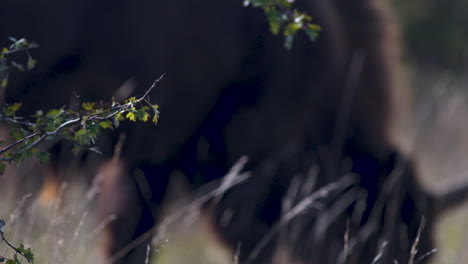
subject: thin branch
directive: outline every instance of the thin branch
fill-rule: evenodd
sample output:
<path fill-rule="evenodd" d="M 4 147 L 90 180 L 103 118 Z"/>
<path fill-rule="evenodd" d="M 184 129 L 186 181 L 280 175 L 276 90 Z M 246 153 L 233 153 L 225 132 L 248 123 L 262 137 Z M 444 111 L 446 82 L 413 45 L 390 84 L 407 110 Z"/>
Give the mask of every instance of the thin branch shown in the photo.
<path fill-rule="evenodd" d="M 36 124 L 26 121 L 20 121 L 16 119 L 12 118 L 4 117 L 0 117 L 0 122 L 3 121 L 10 123 L 11 123 L 27 126 L 33 127 Z"/>
<path fill-rule="evenodd" d="M 162 74 L 159 78 L 155 80 L 150 88 L 146 91 L 144 95 L 137 100 L 137 102 L 141 102 L 142 101 L 146 98 L 147 98 L 150 92 L 155 88 L 157 83 L 158 83 L 162 80 L 165 75 L 165 74 L 166 73 Z"/>
<path fill-rule="evenodd" d="M 4 235 L 3 231 L 0 230 L 0 234 L 2 239 L 2 242 L 5 242 L 7 245 L 9 247 L 15 251 L 18 254 L 25 258 L 29 263 L 33 263 L 33 260 L 29 259 L 25 254 L 21 252 L 6 239 Z"/>
<path fill-rule="evenodd" d="M 46 139 L 50 137 L 59 135 L 58 133 L 64 128 L 68 127 L 81 122 L 83 118 L 80 114 L 79 117 L 69 120 L 65 122 L 52 131 L 41 134 L 41 132 L 35 132 L 23 138 L 16 141 L 1 149 L 0 150 L 0 156 L 15 146 L 22 143 L 28 139 L 35 137 L 40 135 L 40 137 L 30 144 L 16 153 L 13 157 L 0 157 L 0 162 L 12 161 L 25 152 L 30 150 Z M 88 116 L 86 120 L 89 121 L 107 120 L 111 118 L 120 113 L 122 113 L 131 108 L 135 103 L 139 103 L 147 99 L 150 93 L 162 79 L 166 74 L 162 74 L 159 78 L 155 80 L 149 89 L 145 92 L 143 96 L 133 102 L 131 102 L 111 108 L 111 113 L 105 116 L 99 116 L 104 112 L 95 113 Z M 0 118 L 0 121 L 4 121 L 32 127 L 36 124 L 28 122 L 24 122 L 9 118 Z M 82 145 L 74 143 L 75 145 L 82 146 Z"/>
<path fill-rule="evenodd" d="M 39 135 L 39 132 L 37 132 L 32 134 L 31 134 L 12 143 L 8 145 L 2 149 L 0 151 L 0 155 L 4 153 L 16 145 L 21 143 L 28 139 L 29 139 L 35 136 Z"/>
<path fill-rule="evenodd" d="M 39 46 L 38 44 L 34 43 L 30 43 L 25 47 L 12 49 L 2 53 L 4 55 L 9 55 L 20 52 L 25 51 L 27 51 L 33 48 L 38 48 Z"/>

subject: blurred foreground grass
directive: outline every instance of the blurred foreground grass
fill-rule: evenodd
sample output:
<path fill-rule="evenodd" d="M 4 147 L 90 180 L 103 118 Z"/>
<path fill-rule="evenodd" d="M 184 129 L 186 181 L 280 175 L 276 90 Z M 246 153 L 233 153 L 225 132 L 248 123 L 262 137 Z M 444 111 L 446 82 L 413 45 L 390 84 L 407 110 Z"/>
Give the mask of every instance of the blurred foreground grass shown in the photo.
<path fill-rule="evenodd" d="M 405 127 L 404 132 L 411 149 L 420 162 L 423 181 L 429 188 L 438 189 L 468 180 L 468 90 L 464 88 L 468 82 L 467 78 L 462 76 L 454 76 L 440 72 L 418 71 L 412 85 L 417 87 L 412 110 L 411 122 Z M 8 223 L 3 229 L 9 241 L 16 245 L 23 242 L 26 247 L 32 247 L 37 263 L 99 263 L 98 240 L 105 223 L 96 223 L 95 210 L 95 198 L 89 195 L 90 188 L 87 184 L 72 183 L 63 187 L 59 198 L 44 206 L 34 201 L 34 195 L 27 195 L 14 201 L 5 193 L 0 193 L 0 218 Z M 162 238 L 149 253 L 153 258 L 152 263 L 173 264 L 216 264 L 233 263 L 232 257 L 215 241 L 201 218 L 196 217 L 191 220 L 181 219 L 170 226 Z M 433 263 L 442 264 L 465 263 L 468 258 L 468 203 L 462 208 L 457 209 L 441 218 L 437 226 L 436 235 L 436 243 L 438 250 L 433 259 Z M 4 245 L 0 245 L 0 255 L 11 256 L 11 252 Z M 178 210 L 177 205 L 172 205 L 166 210 L 169 214 Z"/>

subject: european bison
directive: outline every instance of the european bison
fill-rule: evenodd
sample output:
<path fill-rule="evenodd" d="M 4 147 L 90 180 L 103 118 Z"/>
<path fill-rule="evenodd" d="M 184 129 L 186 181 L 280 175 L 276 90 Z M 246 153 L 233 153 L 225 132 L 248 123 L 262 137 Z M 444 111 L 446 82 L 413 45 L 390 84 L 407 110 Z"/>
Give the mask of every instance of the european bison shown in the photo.
<path fill-rule="evenodd" d="M 99 203 L 101 217 L 116 214 L 117 219 L 109 225 L 103 249 L 106 262 L 140 263 L 144 260 L 137 247 L 121 255 L 123 247 L 158 223 L 157 207 L 164 197 L 170 176 L 175 173 L 185 175 L 194 188 L 221 178 L 242 155 L 250 157 L 244 170 L 251 171 L 251 177 L 204 206 L 222 240 L 233 250 L 238 249 L 240 263 L 280 263 L 287 257 L 287 263 L 370 263 L 378 256 L 381 263 L 404 263 L 422 256 L 433 248 L 431 237 L 434 216 L 449 204 L 454 204 L 464 199 L 465 189 L 446 194 L 446 202 L 427 191 L 418 182 L 416 164 L 403 150 L 395 135 L 395 123 L 407 97 L 404 87 L 398 84 L 399 41 L 392 17 L 382 2 L 373 0 L 304 0 L 297 3 L 299 9 L 308 12 L 323 29 L 318 40 L 312 44 L 305 35 L 298 35 L 292 50 L 284 50 L 282 37 L 271 34 L 266 20 L 260 10 L 244 8 L 239 0 L 114 1 L 28 1 L 6 0 L 0 9 L 0 40 L 12 36 L 23 36 L 40 43 L 41 48 L 33 53 L 40 63 L 34 72 L 10 77 L 9 100 L 21 100 L 28 109 L 59 107 L 67 103 L 74 88 L 84 101 L 109 98 L 122 83 L 137 87 L 136 93 L 148 87 L 158 74 L 167 73 L 152 99 L 160 105 L 162 116 L 158 127 L 135 124 L 125 130 L 127 137 L 119 162 L 103 162 L 99 171 L 103 179 Z M 142 192 L 135 174 L 144 175 L 152 192 Z M 418 252 L 411 256 L 411 245 L 419 235 Z M 56 174 L 68 164 L 62 162 L 57 165 Z M 424 216 L 425 229 L 418 233 Z"/>

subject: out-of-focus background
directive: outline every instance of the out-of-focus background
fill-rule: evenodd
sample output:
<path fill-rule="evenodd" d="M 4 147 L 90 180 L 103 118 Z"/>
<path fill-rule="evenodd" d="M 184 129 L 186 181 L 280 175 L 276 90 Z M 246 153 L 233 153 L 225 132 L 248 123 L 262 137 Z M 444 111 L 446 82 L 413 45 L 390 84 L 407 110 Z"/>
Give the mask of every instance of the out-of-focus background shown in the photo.
<path fill-rule="evenodd" d="M 468 25 L 468 2 L 463 0 L 392 0 L 402 31 L 402 38 L 404 42 L 404 59 L 407 82 L 412 91 L 410 123 L 402 124 L 402 131 L 408 146 L 415 154 L 419 161 L 423 182 L 431 188 L 438 190 L 468 180 Z M 0 193 L 0 218 L 8 221 L 4 230 L 9 240 L 14 243 L 20 242 L 32 247 L 37 259 L 36 263 L 96 263 L 98 258 L 97 241 L 104 224 L 96 222 L 94 214 L 93 187 L 76 183 L 69 183 L 61 187 L 63 195 L 45 206 L 33 201 L 31 197 L 27 195 L 18 200 L 5 201 L 6 193 Z M 195 213 L 188 210 L 179 221 L 175 221 L 154 242 L 156 247 L 148 253 L 159 263 L 233 263 L 233 257 L 220 247 L 200 217 Z M 462 208 L 458 208 L 441 218 L 437 227 L 436 238 L 438 250 L 432 263 L 465 263 L 468 258 L 468 204 Z M 167 205 L 167 214 L 172 215 L 182 210 L 178 204 Z M 1 244 L 0 255 L 8 254 L 8 249 Z"/>
<path fill-rule="evenodd" d="M 429 0 L 420 0 L 410 1 L 392 0 L 402 28 L 402 37 L 405 45 L 404 58 L 407 68 L 409 84 L 413 92 L 411 123 L 406 128 L 408 142 L 418 158 L 423 179 L 427 186 L 437 190 L 443 189 L 468 179 L 468 67 L 468 2 L 456 0 L 451 1 Z M 464 263 L 468 257 L 468 205 L 450 212 L 441 218 L 437 226 L 436 239 L 438 250 L 433 259 L 433 263 Z"/>

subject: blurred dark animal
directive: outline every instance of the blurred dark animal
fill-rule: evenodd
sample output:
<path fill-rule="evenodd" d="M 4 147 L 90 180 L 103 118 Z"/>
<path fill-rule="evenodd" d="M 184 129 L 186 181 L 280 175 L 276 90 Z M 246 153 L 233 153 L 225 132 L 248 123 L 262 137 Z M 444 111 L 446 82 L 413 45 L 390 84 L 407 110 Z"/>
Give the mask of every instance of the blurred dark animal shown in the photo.
<path fill-rule="evenodd" d="M 103 162 L 105 155 L 95 164 L 103 178 L 99 203 L 101 216 L 117 215 L 117 219 L 109 225 L 103 248 L 105 260 L 129 263 L 142 263 L 141 245 L 120 256 L 123 247 L 158 223 L 157 209 L 166 193 L 171 174 L 184 174 L 194 188 L 221 178 L 243 154 L 250 158 L 245 168 L 253 173 L 247 181 L 229 190 L 215 202 L 206 205 L 220 238 L 233 250 L 238 249 L 241 263 L 281 263 L 287 256 L 289 262 L 320 263 L 371 263 L 376 256 L 381 256 L 380 263 L 408 263 L 412 244 L 425 216 L 425 228 L 420 235 L 416 259 L 433 249 L 431 235 L 435 216 L 444 208 L 464 200 L 466 188 L 437 196 L 425 190 L 418 181 L 416 165 L 404 152 L 395 135 L 395 122 L 407 96 L 405 89 L 398 84 L 399 43 L 391 15 L 381 1 L 369 0 L 317 0 L 297 1 L 298 8 L 314 15 L 315 22 L 323 27 L 319 40 L 313 44 L 303 34 L 298 36 L 291 51 L 284 50 L 281 37 L 272 36 L 261 10 L 242 7 L 241 1 L 142 0 L 138 1 L 31 1 L 5 0 L 0 9 L 0 39 L 4 40 L 9 36 L 25 37 L 40 43 L 41 48 L 33 53 L 40 63 L 32 73 L 11 74 L 7 99 L 23 101 L 26 113 L 37 108 L 59 107 L 67 103 L 74 88 L 84 101 L 110 98 L 122 83 L 137 87 L 136 93 L 144 91 L 160 73 L 167 73 L 153 98 L 161 107 L 162 116 L 158 126 L 133 124 L 125 130 L 127 137 L 119 162 Z M 151 192 L 142 192 L 135 175 L 143 172 Z M 52 174 L 59 175 L 62 167 L 70 166 L 64 161 L 56 163 Z M 116 141 L 111 139 L 106 145 L 111 146 Z"/>

